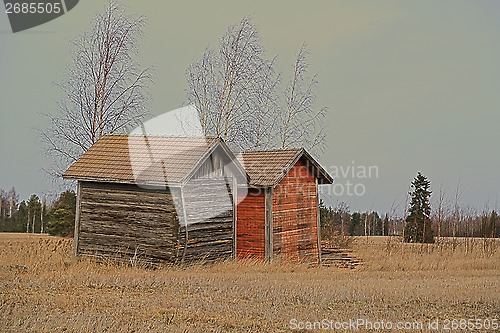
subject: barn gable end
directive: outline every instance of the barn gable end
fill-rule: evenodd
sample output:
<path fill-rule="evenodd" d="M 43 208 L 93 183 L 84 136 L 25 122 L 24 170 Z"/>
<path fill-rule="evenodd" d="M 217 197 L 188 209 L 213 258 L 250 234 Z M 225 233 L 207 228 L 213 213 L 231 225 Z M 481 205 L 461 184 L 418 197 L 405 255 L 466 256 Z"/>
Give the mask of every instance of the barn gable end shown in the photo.
<path fill-rule="evenodd" d="M 307 167 L 303 160 L 299 160 L 288 172 L 274 188 L 272 192 L 273 251 L 273 255 L 282 255 L 294 259 L 305 261 L 315 261 L 318 257 L 318 237 L 317 194 L 316 179 Z"/>
<path fill-rule="evenodd" d="M 318 195 L 318 184 L 330 184 L 334 181 L 329 174 L 303 149 L 293 149 L 289 150 L 263 151 L 250 151 L 241 153 L 238 158 L 247 171 L 249 178 L 249 196 L 254 198 L 247 198 L 238 204 L 237 215 L 237 258 L 251 256 L 269 261 L 277 257 L 285 257 L 289 259 L 312 262 L 317 262 L 321 260 L 320 247 Z"/>

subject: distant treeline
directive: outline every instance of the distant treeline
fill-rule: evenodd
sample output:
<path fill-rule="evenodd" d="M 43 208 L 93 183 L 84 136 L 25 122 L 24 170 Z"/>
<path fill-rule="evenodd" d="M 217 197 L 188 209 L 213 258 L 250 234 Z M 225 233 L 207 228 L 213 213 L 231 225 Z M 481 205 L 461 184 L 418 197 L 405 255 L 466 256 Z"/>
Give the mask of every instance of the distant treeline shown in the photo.
<path fill-rule="evenodd" d="M 327 207 L 322 200 L 320 203 L 320 220 L 322 230 L 326 232 L 354 236 L 379 236 L 398 235 L 402 236 L 405 223 L 405 218 L 392 216 L 389 214 L 379 215 L 377 211 L 367 212 L 350 212 L 348 206 L 344 203 L 339 204 L 336 208 Z M 450 212 L 434 212 L 431 217 L 431 225 L 435 236 L 446 237 L 481 237 L 494 238 L 500 236 L 500 218 L 495 210 L 487 212 L 479 213 L 469 210 L 456 209 Z"/>
<path fill-rule="evenodd" d="M 8 191 L 0 190 L 0 232 L 48 233 L 52 235 L 73 236 L 76 205 L 76 194 L 72 191 L 66 191 L 60 194 L 55 202 L 47 203 L 45 199 L 41 199 L 38 195 L 32 194 L 29 199 L 19 202 L 19 196 L 14 188 Z M 354 236 L 375 236 L 402 235 L 405 224 L 405 217 L 396 217 L 389 214 L 381 215 L 376 211 L 368 212 L 350 212 L 347 204 L 341 203 L 336 208 L 328 207 L 320 200 L 320 220 L 322 232 Z M 446 237 L 481 237 L 494 238 L 500 236 L 500 218 L 495 210 L 478 214 L 471 209 L 465 210 L 457 208 L 452 210 L 438 210 L 432 214 L 430 223 L 435 236 Z"/>
<path fill-rule="evenodd" d="M 76 204 L 76 197 L 74 191 L 66 191 L 60 194 L 55 202 L 48 203 L 44 196 L 41 200 L 38 195 L 32 194 L 29 199 L 19 202 L 19 196 L 14 187 L 8 191 L 0 190 L 0 232 L 47 233 L 53 235 L 69 236 L 73 233 Z"/>

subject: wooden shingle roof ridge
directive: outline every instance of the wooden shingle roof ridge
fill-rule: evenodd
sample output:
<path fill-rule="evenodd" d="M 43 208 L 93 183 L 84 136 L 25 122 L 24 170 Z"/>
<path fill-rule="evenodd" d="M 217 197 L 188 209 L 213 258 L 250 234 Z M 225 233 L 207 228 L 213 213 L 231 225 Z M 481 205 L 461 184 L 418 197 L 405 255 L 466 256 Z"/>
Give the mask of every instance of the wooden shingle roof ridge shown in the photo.
<path fill-rule="evenodd" d="M 334 180 L 333 178 L 323 167 L 307 150 L 303 149 L 302 150 L 302 155 L 306 157 L 309 162 L 311 162 L 317 171 L 318 174 L 315 176 L 321 181 L 320 184 L 333 184 Z M 322 178 L 317 177 L 321 174 Z"/>
<path fill-rule="evenodd" d="M 290 148 L 288 149 L 254 150 L 241 151 L 237 156 L 247 171 L 250 178 L 249 185 L 258 187 L 262 186 L 266 187 L 275 186 L 281 181 L 295 164 L 302 158 L 306 158 L 307 165 L 321 184 L 333 184 L 333 179 L 323 167 L 304 148 Z"/>
<path fill-rule="evenodd" d="M 222 147 L 223 151 L 232 159 L 237 160 L 222 139 L 214 137 L 173 136 L 141 134 L 115 134 L 103 136 L 97 141 L 74 163 L 64 172 L 63 177 L 67 179 L 122 183 L 132 183 L 158 184 L 181 185 L 191 175 L 201 162 L 206 160 L 217 147 Z M 238 162 L 234 161 L 239 172 L 246 176 L 246 172 Z"/>

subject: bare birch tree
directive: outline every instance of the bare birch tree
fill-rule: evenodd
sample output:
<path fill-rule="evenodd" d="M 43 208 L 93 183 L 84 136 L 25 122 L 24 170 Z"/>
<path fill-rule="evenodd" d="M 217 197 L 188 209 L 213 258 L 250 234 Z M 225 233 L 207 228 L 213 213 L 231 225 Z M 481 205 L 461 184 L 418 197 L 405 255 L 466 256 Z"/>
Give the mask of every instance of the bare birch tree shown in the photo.
<path fill-rule="evenodd" d="M 301 48 L 293 67 L 293 71 L 289 86 L 283 89 L 281 83 L 281 74 L 275 70 L 275 58 L 269 60 L 265 58 L 265 52 L 257 29 L 250 17 L 245 17 L 238 24 L 231 26 L 220 40 L 219 50 L 206 49 L 199 61 L 195 62 L 187 69 L 186 76 L 188 87 L 188 102 L 196 104 L 204 135 L 221 137 L 233 147 L 237 149 L 258 149 L 304 147 L 317 153 L 323 149 L 323 134 L 321 118 L 325 116 L 326 109 L 316 110 L 314 106 L 316 100 L 315 91 L 317 83 L 316 78 L 307 79 L 307 51 L 305 45 Z"/>
<path fill-rule="evenodd" d="M 308 50 L 304 43 L 297 55 L 293 67 L 293 71 L 289 85 L 285 91 L 285 105 L 284 110 L 280 112 L 279 143 L 280 148 L 296 147 L 305 145 L 308 149 L 317 153 L 323 151 L 324 147 L 324 128 L 322 125 L 322 121 L 326 114 L 327 108 L 322 108 L 317 111 L 315 107 L 316 101 L 316 97 L 315 90 L 318 83 L 316 75 L 311 78 L 307 78 L 307 73 L 309 65 L 307 61 Z"/>
<path fill-rule="evenodd" d="M 437 241 L 440 242 L 441 238 L 442 230 L 443 212 L 444 206 L 443 208 L 445 197 L 445 193 L 443 189 L 443 187 L 441 184 L 439 191 L 438 203 L 437 212 Z"/>
<path fill-rule="evenodd" d="M 461 220 L 461 213 L 459 204 L 459 200 L 461 193 L 460 186 L 461 188 L 461 181 L 460 178 L 457 184 L 455 195 L 454 207 L 452 221 L 452 236 L 455 242 L 455 240 L 457 232 L 457 230 Z"/>
<path fill-rule="evenodd" d="M 96 15 L 91 30 L 84 33 L 72 41 L 72 60 L 67 72 L 67 81 L 57 84 L 64 96 L 58 104 L 58 113 L 48 116 L 51 125 L 48 130 L 42 132 L 42 138 L 47 147 L 47 154 L 54 159 L 54 168 L 51 173 L 56 176 L 75 160 L 103 135 L 122 132 L 135 127 L 144 119 L 148 94 L 147 85 L 151 80 L 150 69 L 143 69 L 134 59 L 138 52 L 138 41 L 145 23 L 145 18 L 141 16 L 128 16 L 123 8 L 111 2 L 107 6 L 103 12 Z"/>
<path fill-rule="evenodd" d="M 250 18 L 246 17 L 238 24 L 230 27 L 226 33 L 221 39 L 219 52 L 207 48 L 200 61 L 193 63 L 188 69 L 186 75 L 188 83 L 188 100 L 197 106 L 204 134 L 219 137 L 239 148 L 266 148 L 271 142 L 270 134 L 272 130 L 271 114 L 276 107 L 276 89 L 279 77 L 274 70 L 274 60 L 265 59 L 264 52 L 257 29 L 252 23 Z"/>

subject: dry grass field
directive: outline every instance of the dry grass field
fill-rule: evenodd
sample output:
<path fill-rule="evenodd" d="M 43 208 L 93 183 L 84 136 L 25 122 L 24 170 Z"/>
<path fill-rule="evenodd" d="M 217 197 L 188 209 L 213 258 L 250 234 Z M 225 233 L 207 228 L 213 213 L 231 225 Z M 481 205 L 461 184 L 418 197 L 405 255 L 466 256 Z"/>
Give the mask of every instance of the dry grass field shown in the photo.
<path fill-rule="evenodd" d="M 354 246 L 356 256 L 364 260 L 364 264 L 354 269 L 344 269 L 333 267 L 312 267 L 292 263 L 227 262 L 183 268 L 177 267 L 165 267 L 154 270 L 108 264 L 98 264 L 89 260 L 76 260 L 72 255 L 72 240 L 45 236 L 30 235 L 0 234 L 0 331 L 5 332 L 288 332 L 295 328 L 299 331 L 325 331 L 319 327 L 309 330 L 307 325 L 323 320 L 323 328 L 334 328 L 328 331 L 341 331 L 333 325 L 365 318 L 372 323 L 423 323 L 422 329 L 415 325 L 410 331 L 429 331 L 426 323 L 439 319 L 439 331 L 445 331 L 447 320 L 472 319 L 500 319 L 500 246 L 476 240 L 472 245 L 463 240 L 447 240 L 437 245 L 425 246 L 401 243 L 396 239 L 377 237 L 356 239 Z M 367 324 L 351 331 L 374 331 Z"/>

